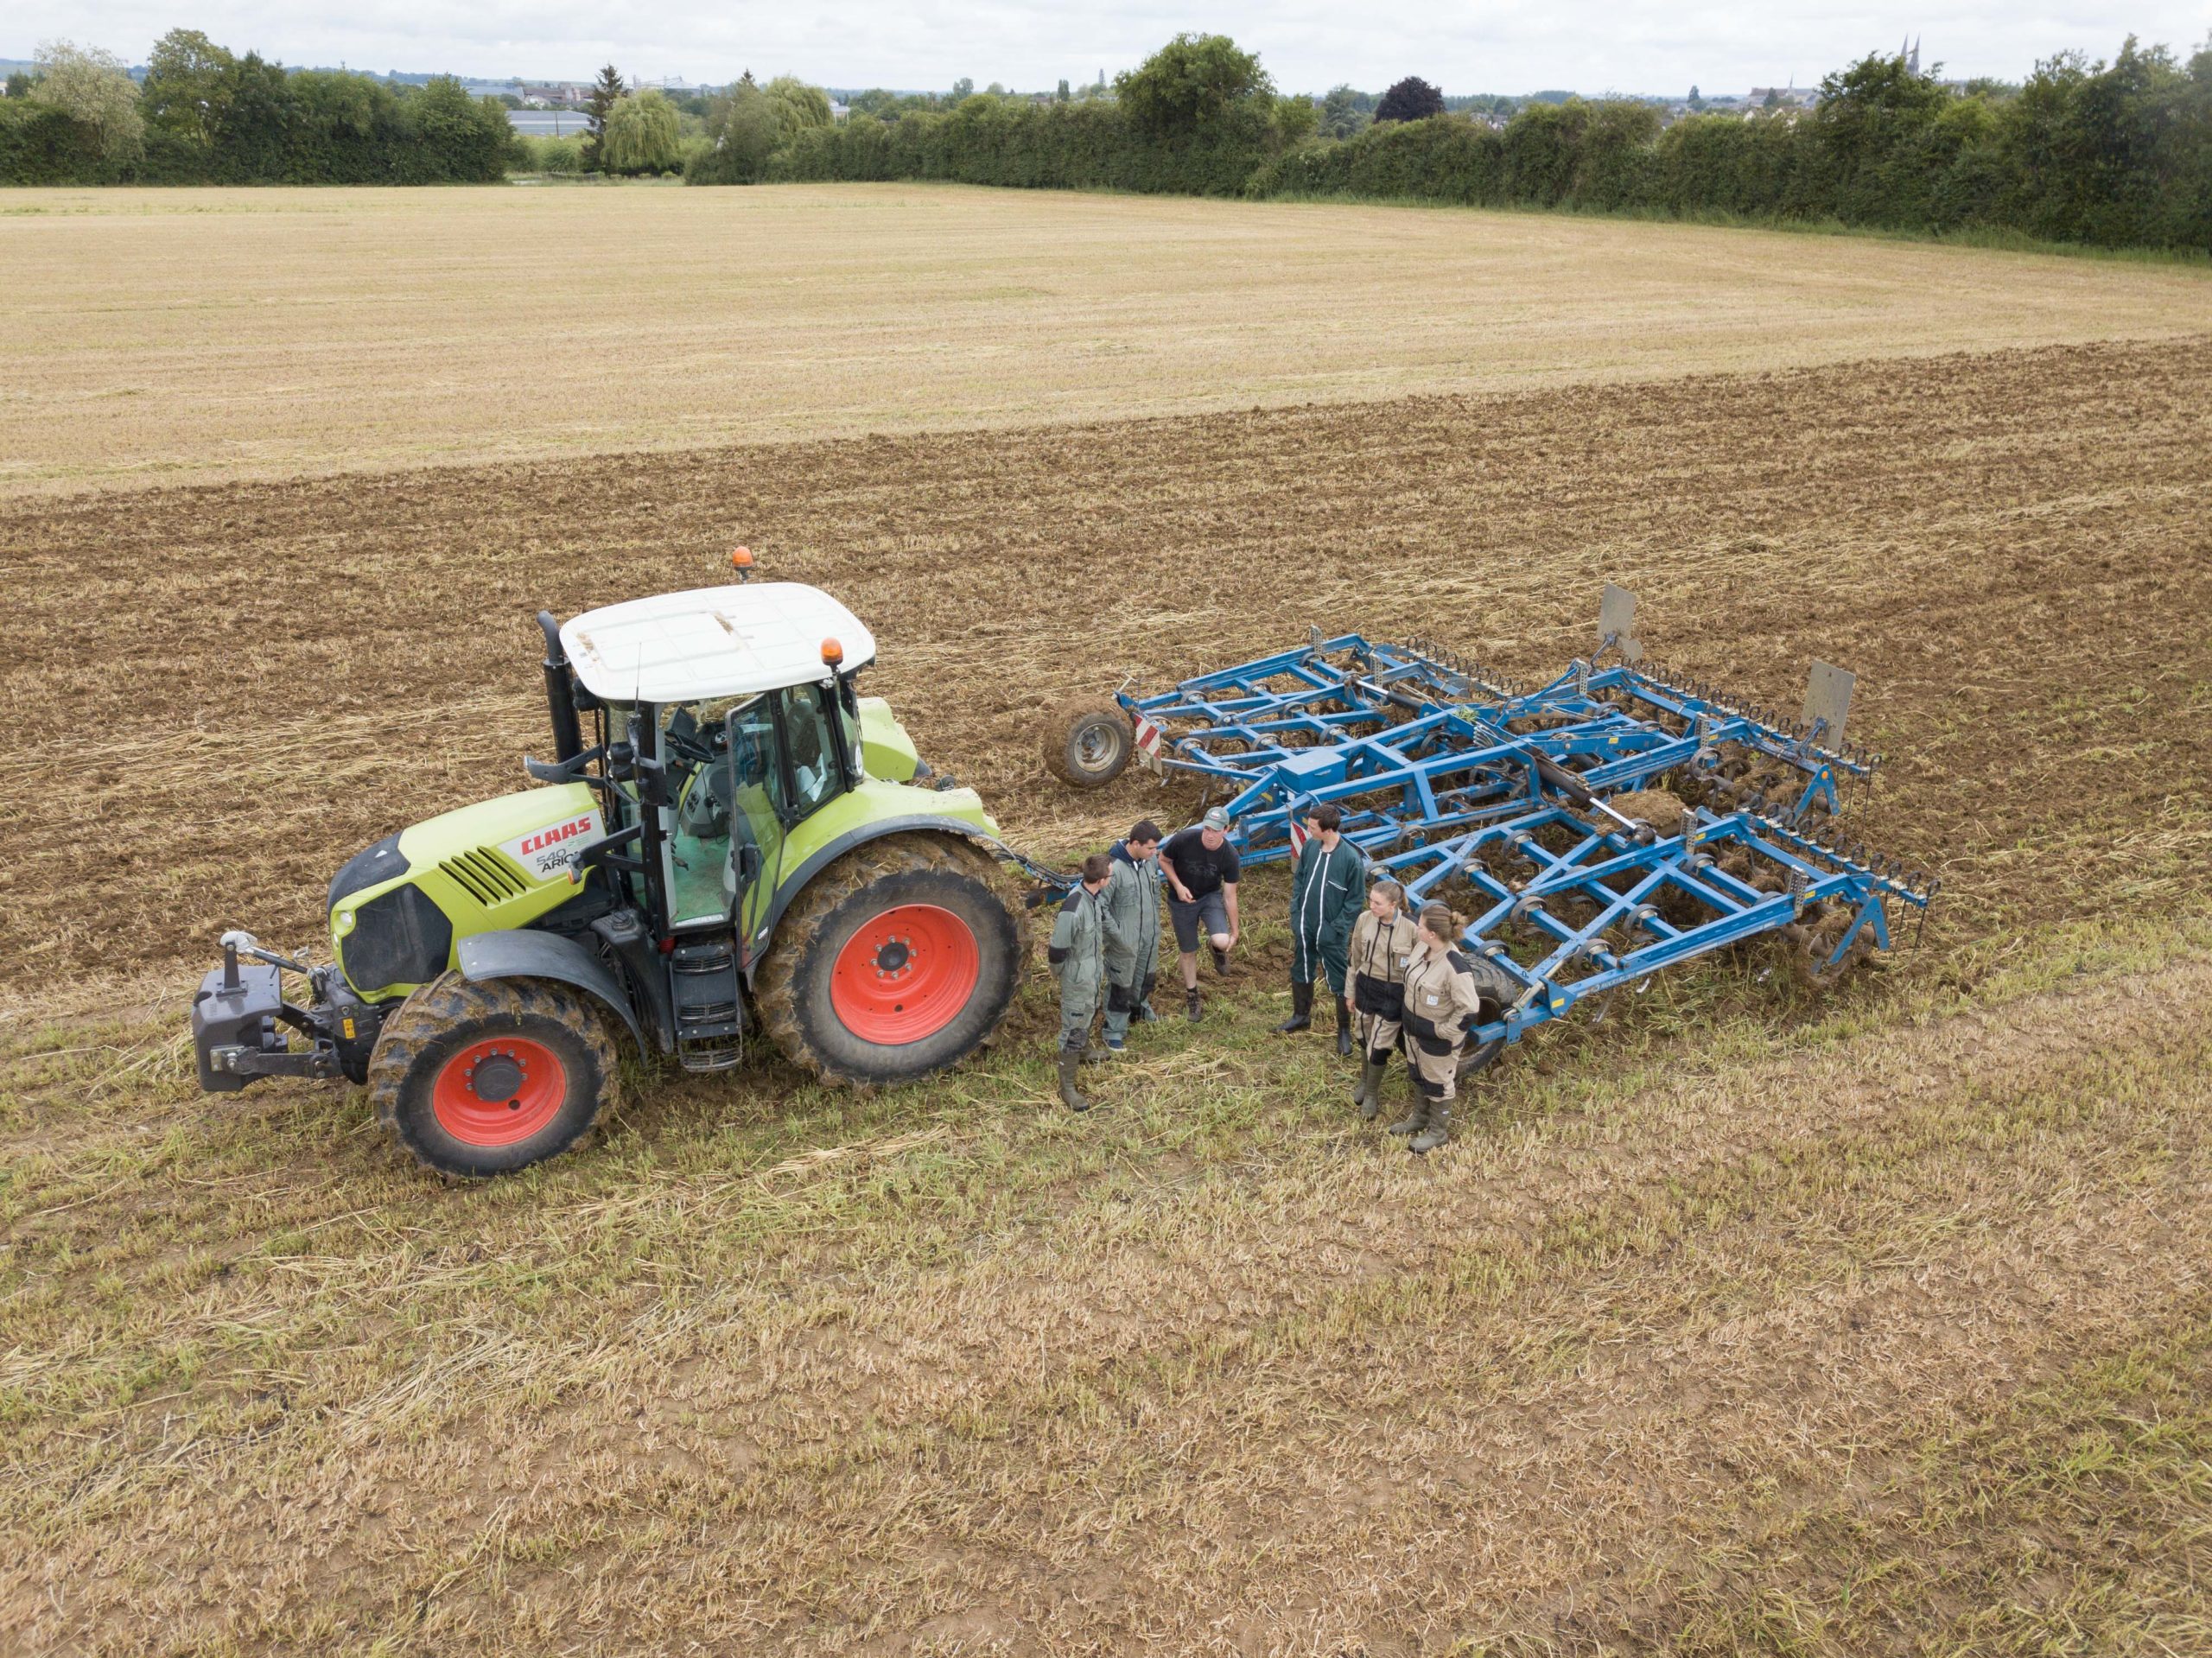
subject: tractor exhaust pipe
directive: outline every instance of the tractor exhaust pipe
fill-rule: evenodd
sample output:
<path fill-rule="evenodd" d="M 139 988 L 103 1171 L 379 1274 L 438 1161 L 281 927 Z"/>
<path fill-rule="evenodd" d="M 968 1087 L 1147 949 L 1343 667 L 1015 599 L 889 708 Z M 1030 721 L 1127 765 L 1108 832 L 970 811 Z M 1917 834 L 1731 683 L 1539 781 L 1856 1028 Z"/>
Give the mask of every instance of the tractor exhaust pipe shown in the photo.
<path fill-rule="evenodd" d="M 547 652 L 543 666 L 556 762 L 567 762 L 582 752 L 581 733 L 568 661 L 560 639 L 559 625 L 550 610 L 540 610 L 537 619 L 546 640 Z"/>

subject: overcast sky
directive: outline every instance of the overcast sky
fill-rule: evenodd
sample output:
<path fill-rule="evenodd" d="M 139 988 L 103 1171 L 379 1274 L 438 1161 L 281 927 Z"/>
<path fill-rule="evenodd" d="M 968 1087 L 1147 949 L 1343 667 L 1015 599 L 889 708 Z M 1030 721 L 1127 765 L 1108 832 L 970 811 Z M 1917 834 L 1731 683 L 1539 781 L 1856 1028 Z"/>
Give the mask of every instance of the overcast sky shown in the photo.
<path fill-rule="evenodd" d="M 550 0 L 358 0 L 340 8 L 239 0 L 125 4 L 16 0 L 0 22 L 0 56 L 29 56 L 36 41 L 58 36 L 105 48 L 135 63 L 165 29 L 185 22 L 238 51 L 251 48 L 289 64 L 582 79 L 609 60 L 633 77 L 709 82 L 790 72 L 825 86 L 943 89 L 962 76 L 1028 91 L 1128 67 L 1179 29 L 1228 33 L 1260 55 L 1283 90 L 1319 91 L 1343 81 L 1376 91 L 1406 73 L 1420 73 L 1452 93 L 1566 88 L 1582 92 L 1721 92 L 1772 84 L 1806 84 L 1872 49 L 1893 50 L 1907 33 L 1923 37 L 1924 67 L 1941 60 L 1951 74 L 2021 77 L 2037 58 L 2072 47 L 2108 58 L 2128 32 L 2185 53 L 2206 37 L 2212 4 L 2139 0 L 2117 7 L 2076 0 L 1951 0 L 1942 8 L 1740 0 L 1495 0 L 1476 5 L 1304 0 L 1102 0 L 1067 6 L 1004 0 L 842 0 L 836 5 L 677 1 L 649 6 Z"/>

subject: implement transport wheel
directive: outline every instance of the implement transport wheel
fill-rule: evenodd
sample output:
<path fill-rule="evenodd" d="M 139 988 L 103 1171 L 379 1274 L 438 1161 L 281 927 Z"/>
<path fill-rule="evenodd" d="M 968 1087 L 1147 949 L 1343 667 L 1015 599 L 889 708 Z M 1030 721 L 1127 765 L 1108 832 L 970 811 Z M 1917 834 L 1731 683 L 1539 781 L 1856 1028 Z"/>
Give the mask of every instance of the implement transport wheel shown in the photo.
<path fill-rule="evenodd" d="M 1130 718 L 1116 701 L 1086 697 L 1062 703 L 1047 715 L 1042 748 L 1046 768 L 1063 782 L 1077 788 L 1098 788 L 1112 782 L 1125 770 L 1134 753 L 1135 733 Z"/>
<path fill-rule="evenodd" d="M 972 1051 L 996 1029 L 1020 981 L 1024 950 L 1020 922 L 998 892 L 988 856 L 947 834 L 892 835 L 857 848 L 819 873 L 790 905 L 753 987 L 763 1023 L 784 1056 L 833 1083 L 902 1083 L 952 1065 Z"/>
<path fill-rule="evenodd" d="M 445 1174 L 476 1179 L 517 1170 L 557 1154 L 575 1143 L 615 1099 L 619 1083 L 614 1045 L 597 1005 L 569 987 L 543 980 L 512 978 L 474 983 L 450 971 L 412 994 L 384 1026 L 372 1059 L 368 1083 L 378 1117 L 423 1165 Z"/>

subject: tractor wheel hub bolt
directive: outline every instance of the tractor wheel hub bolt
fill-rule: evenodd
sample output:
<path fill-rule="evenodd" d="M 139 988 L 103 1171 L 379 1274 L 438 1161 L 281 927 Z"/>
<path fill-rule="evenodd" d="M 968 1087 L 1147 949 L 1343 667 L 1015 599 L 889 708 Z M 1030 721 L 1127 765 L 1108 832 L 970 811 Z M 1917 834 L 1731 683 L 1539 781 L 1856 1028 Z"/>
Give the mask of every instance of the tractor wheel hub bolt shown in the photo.
<path fill-rule="evenodd" d="M 482 1101 L 504 1103 L 517 1097 L 525 1077 L 524 1067 L 512 1055 L 494 1051 L 470 1068 L 466 1078 L 473 1092 Z"/>

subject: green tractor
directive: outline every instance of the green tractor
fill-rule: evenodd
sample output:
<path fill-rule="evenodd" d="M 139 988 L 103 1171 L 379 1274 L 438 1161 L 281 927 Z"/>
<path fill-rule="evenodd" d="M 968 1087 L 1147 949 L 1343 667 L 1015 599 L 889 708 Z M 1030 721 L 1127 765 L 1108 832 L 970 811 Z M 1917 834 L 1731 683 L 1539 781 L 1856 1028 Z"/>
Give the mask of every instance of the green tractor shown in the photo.
<path fill-rule="evenodd" d="M 1010 1005 L 1026 956 L 1019 911 L 1005 898 L 995 858 L 1013 859 L 976 793 L 934 778 L 885 702 L 855 694 L 876 650 L 870 632 L 835 598 L 804 584 L 749 582 L 749 558 L 740 551 L 740 584 L 621 602 L 559 624 L 541 612 L 554 759 L 523 762 L 537 786 L 430 818 L 378 842 L 343 864 L 327 892 L 333 964 L 311 968 L 230 932 L 191 1009 L 201 1087 L 232 1091 L 264 1076 L 341 1077 L 368 1086 L 379 1118 L 425 1166 L 457 1177 L 486 1177 L 540 1162 L 573 1144 L 615 1098 L 619 1040 L 699 1072 L 735 1067 L 748 1032 L 763 1032 L 788 1058 L 832 1083 L 899 1083 L 951 1066 L 990 1037 Z M 301 1004 L 284 997 L 282 975 L 302 975 L 312 994 Z"/>

